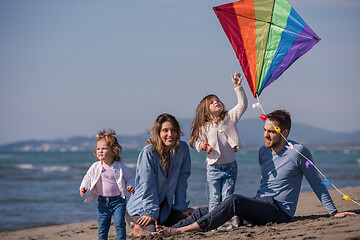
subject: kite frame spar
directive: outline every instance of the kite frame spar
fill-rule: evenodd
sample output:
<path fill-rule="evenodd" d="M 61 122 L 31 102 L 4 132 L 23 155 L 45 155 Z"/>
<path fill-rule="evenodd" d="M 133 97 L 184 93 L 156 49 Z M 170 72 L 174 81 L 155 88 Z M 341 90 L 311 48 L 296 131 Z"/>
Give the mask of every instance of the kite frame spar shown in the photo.
<path fill-rule="evenodd" d="M 286 0 L 243 0 L 214 7 L 212 7 L 219 20 L 234 50 L 242 68 L 251 90 L 255 98 L 261 94 L 262 90 L 276 80 L 294 62 L 312 48 L 320 39 L 304 21 L 300 16 L 290 5 Z"/>
<path fill-rule="evenodd" d="M 267 21 L 261 19 L 253 18 L 246 16 L 238 14 L 223 10 L 222 9 L 218 7 L 214 7 L 214 11 L 221 11 L 238 16 L 246 18 L 257 21 L 261 21 L 261 22 L 265 23 L 281 28 L 292 32 L 295 33 L 302 35 L 306 37 L 312 38 L 317 41 L 320 41 L 320 38 L 316 36 L 313 36 L 297 32 L 290 29 L 286 28 L 274 23 Z"/>

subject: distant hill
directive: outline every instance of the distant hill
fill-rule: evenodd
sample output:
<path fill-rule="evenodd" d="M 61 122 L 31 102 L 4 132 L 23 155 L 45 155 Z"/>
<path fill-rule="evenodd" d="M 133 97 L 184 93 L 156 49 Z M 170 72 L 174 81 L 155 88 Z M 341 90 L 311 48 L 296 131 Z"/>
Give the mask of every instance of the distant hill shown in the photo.
<path fill-rule="evenodd" d="M 308 146 L 318 147 L 327 146 L 353 146 L 360 147 L 360 130 L 352 133 L 341 133 L 323 130 L 321 129 L 298 123 L 293 123 L 293 124 L 289 138 Z M 95 148 L 96 144 L 94 136 L 89 137 L 83 136 L 75 136 L 71 137 L 51 140 L 37 140 L 21 141 L 9 144 L 0 145 L 0 151 L 76 151 L 91 151 Z M 241 140 L 244 147 L 253 148 L 253 147 L 257 148 L 263 144 L 263 122 L 259 119 L 241 119 L 238 124 L 238 129 Z M 145 144 L 149 136 L 147 132 L 139 135 L 127 136 L 117 136 L 118 140 L 124 149 L 141 149 Z M 179 119 L 182 130 L 184 134 L 182 140 L 188 142 L 190 136 L 189 131 L 191 123 L 191 119 Z"/>

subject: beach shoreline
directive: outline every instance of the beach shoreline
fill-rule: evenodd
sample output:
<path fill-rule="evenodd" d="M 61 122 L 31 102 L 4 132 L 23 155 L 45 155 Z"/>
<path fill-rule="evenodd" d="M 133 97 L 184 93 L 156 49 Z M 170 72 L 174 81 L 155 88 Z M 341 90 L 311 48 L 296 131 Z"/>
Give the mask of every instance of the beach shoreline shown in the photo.
<path fill-rule="evenodd" d="M 198 239 L 202 238 L 211 239 L 238 239 L 242 238 L 257 239 L 353 239 L 360 239 L 360 215 L 354 216 L 348 216 L 344 218 L 338 218 L 330 217 L 313 192 L 303 192 L 300 196 L 298 205 L 294 220 L 289 223 L 277 224 L 269 224 L 266 226 L 243 226 L 226 231 L 222 230 L 218 230 L 207 232 L 192 232 L 172 237 L 174 239 Z M 54 225 L 11 231 L 6 231 L 0 232 L 0 239 L 15 240 L 15 239 L 34 240 L 50 240 L 67 239 L 71 240 L 80 239 L 94 240 L 97 239 L 97 220 L 88 222 Z M 352 202 L 343 200 L 341 195 L 334 189 L 329 190 L 338 211 L 351 211 L 360 214 L 360 206 Z M 360 204 L 360 185 L 353 187 L 347 187 L 339 190 L 347 195 Z M 113 224 L 110 229 L 109 239 L 117 239 Z M 127 233 L 129 234 L 130 230 L 127 226 Z M 145 239 L 156 239 L 153 237 L 149 237 Z M 132 239 L 131 235 L 126 238 Z"/>

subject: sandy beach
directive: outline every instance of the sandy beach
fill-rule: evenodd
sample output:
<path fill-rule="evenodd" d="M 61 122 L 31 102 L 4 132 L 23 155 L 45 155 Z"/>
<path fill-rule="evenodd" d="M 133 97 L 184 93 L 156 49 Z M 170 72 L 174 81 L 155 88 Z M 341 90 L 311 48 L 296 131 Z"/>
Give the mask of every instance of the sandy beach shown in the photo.
<path fill-rule="evenodd" d="M 314 193 L 301 193 L 294 221 L 282 224 L 272 224 L 265 226 L 244 226 L 224 231 L 217 230 L 209 232 L 192 232 L 164 239 L 199 239 L 203 238 L 210 239 L 309 239 L 347 239 L 351 240 L 360 239 L 360 215 L 341 218 L 328 217 L 329 215 L 316 197 Z M 88 222 L 49 226 L 13 231 L 0 232 L 0 239 L 13 240 L 51 240 L 66 239 L 71 240 L 80 239 L 97 240 L 97 221 Z M 350 201 L 345 201 L 337 191 L 332 189 L 330 193 L 339 211 L 351 211 L 360 214 L 360 206 Z M 355 187 L 347 187 L 339 190 L 348 195 L 357 202 L 360 202 L 360 186 Z M 113 226 L 111 226 L 109 239 L 116 239 L 115 231 Z M 152 236 L 150 237 L 143 237 L 140 239 L 163 239 L 158 236 Z M 128 240 L 133 237 L 127 236 Z"/>

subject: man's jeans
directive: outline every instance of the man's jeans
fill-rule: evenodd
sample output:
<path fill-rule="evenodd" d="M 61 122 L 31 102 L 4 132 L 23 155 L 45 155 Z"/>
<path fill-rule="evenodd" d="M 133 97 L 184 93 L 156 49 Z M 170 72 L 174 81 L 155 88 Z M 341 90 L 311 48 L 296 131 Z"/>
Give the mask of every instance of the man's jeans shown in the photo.
<path fill-rule="evenodd" d="M 211 211 L 219 204 L 232 194 L 234 193 L 238 167 L 236 160 L 235 162 L 224 164 L 215 164 L 207 166 L 207 178 L 209 189 L 209 211 Z"/>
<path fill-rule="evenodd" d="M 99 196 L 98 201 L 98 240 L 108 240 L 108 234 L 111 222 L 111 216 L 113 216 L 114 221 L 114 225 L 116 229 L 117 240 L 126 240 L 126 227 L 125 218 L 126 204 L 126 200 L 120 196 L 110 197 L 105 197 Z"/>
<path fill-rule="evenodd" d="M 189 225 L 192 223 L 197 222 L 200 227 L 203 231 L 208 231 L 217 228 L 229 220 L 235 215 L 241 219 L 253 224 L 260 225 L 264 225 L 270 222 L 282 223 L 290 221 L 291 217 L 286 214 L 280 207 L 278 207 L 272 198 L 250 198 L 239 195 L 233 194 L 217 206 L 213 211 L 209 212 L 207 207 L 198 208 L 187 218 L 172 226 L 172 228 L 177 228 Z"/>

